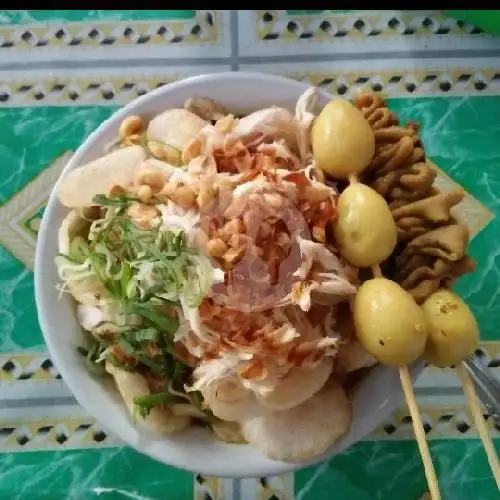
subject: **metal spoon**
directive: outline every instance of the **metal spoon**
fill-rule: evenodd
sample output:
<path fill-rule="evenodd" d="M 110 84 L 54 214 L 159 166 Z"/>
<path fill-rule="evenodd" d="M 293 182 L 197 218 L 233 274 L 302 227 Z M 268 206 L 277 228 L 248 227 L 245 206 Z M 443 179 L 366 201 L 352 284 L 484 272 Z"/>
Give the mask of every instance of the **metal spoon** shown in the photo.
<path fill-rule="evenodd" d="M 464 361 L 465 366 L 475 386 L 478 397 L 484 405 L 496 425 L 500 427 L 500 381 L 482 361 L 475 353 Z"/>

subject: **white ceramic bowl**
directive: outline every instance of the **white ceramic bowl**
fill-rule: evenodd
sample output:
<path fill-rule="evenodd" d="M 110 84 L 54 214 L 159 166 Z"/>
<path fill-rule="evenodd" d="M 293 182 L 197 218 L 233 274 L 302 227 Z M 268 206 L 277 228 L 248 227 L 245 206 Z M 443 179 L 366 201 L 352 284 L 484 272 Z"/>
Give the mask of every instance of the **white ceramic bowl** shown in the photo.
<path fill-rule="evenodd" d="M 57 231 L 67 211 L 59 202 L 53 190 L 48 202 L 39 233 L 35 264 L 35 289 L 39 320 L 51 357 L 66 383 L 80 404 L 106 428 L 135 449 L 166 464 L 209 475 L 224 477 L 256 477 L 279 474 L 294 470 L 304 465 L 278 462 L 266 458 L 251 446 L 226 444 L 215 440 L 208 431 L 193 428 L 181 434 L 167 438 L 154 437 L 134 426 L 118 394 L 98 380 L 89 375 L 76 350 L 82 341 L 82 332 L 76 320 L 74 305 L 70 296 L 66 294 L 60 299 L 56 286 L 58 279 L 54 261 L 57 251 Z M 254 109 L 274 104 L 293 109 L 297 98 L 308 88 L 305 84 L 275 76 L 243 72 L 202 75 L 164 86 L 135 100 L 114 114 L 89 136 L 68 163 L 62 174 L 102 155 L 106 144 L 115 138 L 121 121 L 129 114 L 152 116 L 169 107 L 181 107 L 186 99 L 195 96 L 203 96 L 217 100 L 231 110 Z M 320 461 L 353 445 L 384 421 L 403 401 L 397 370 L 379 366 L 356 388 L 354 403 L 354 417 L 350 431 L 343 441 L 315 461 Z M 329 100 L 330 96 L 324 92 L 321 96 L 323 106 Z M 421 364 L 413 368 L 414 376 L 421 371 Z"/>

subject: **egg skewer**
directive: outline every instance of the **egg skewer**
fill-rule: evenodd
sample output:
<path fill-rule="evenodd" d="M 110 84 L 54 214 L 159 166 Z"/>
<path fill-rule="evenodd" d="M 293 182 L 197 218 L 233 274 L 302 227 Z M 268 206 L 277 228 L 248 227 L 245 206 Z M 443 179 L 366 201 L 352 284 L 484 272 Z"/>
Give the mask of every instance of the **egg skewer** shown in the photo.
<path fill-rule="evenodd" d="M 315 160 L 319 168 L 335 178 L 349 180 L 349 185 L 341 194 L 338 201 L 338 217 L 334 232 L 339 251 L 350 264 L 362 268 L 371 268 L 375 278 L 364 282 L 359 288 L 354 301 L 354 322 L 358 341 L 383 364 L 398 366 L 402 386 L 412 419 L 413 426 L 432 500 L 441 500 L 438 481 L 429 450 L 408 367 L 424 353 L 427 339 L 427 329 L 425 315 L 410 295 L 395 282 L 383 278 L 379 265 L 392 254 L 397 243 L 396 225 L 386 201 L 371 188 L 358 182 L 357 176 L 367 167 L 374 155 L 375 141 L 373 131 L 359 110 L 347 101 L 333 99 L 322 111 L 316 119 L 311 130 L 311 141 Z M 394 314 L 401 318 L 400 325 L 393 321 Z"/>
<path fill-rule="evenodd" d="M 430 363 L 440 367 L 455 366 L 465 395 L 466 401 L 484 448 L 494 477 L 498 487 L 500 490 L 500 463 L 487 427 L 482 415 L 482 411 L 471 380 L 465 367 L 464 361 L 476 348 L 479 342 L 479 332 L 477 324 L 472 312 L 466 303 L 458 296 L 448 290 L 442 289 L 429 296 L 422 306 L 425 315 L 429 326 L 429 337 L 424 355 Z"/>
<path fill-rule="evenodd" d="M 424 315 L 411 296 L 396 283 L 383 277 L 379 263 L 370 265 L 375 278 L 366 282 L 362 286 L 371 286 L 373 295 L 378 297 L 371 303 L 376 305 L 371 312 L 373 316 L 367 316 L 365 306 L 358 303 L 364 301 L 371 302 L 366 297 L 366 288 L 361 292 L 361 286 L 355 299 L 354 314 L 354 320 L 356 327 L 357 337 L 363 346 L 383 363 L 398 366 L 401 383 L 411 417 L 415 436 L 424 467 L 425 474 L 432 500 L 440 500 L 441 496 L 437 477 L 426 438 L 422 420 L 412 383 L 408 365 L 417 360 L 423 353 L 427 339 L 427 329 Z M 377 322 L 375 315 L 383 315 L 392 320 L 397 310 L 391 311 L 386 307 L 381 308 L 381 288 L 382 283 L 390 301 L 396 300 L 397 308 L 402 308 L 406 313 L 402 318 L 403 324 L 394 323 L 396 337 L 389 336 L 390 343 L 393 343 L 396 351 L 381 355 L 380 349 L 372 344 L 378 341 L 382 348 L 386 347 L 389 343 L 383 340 L 372 327 Z M 398 337 L 403 340 L 405 345 L 393 341 Z M 354 178 L 350 179 L 351 186 L 358 181 Z M 385 260 L 389 255 L 385 255 L 380 261 Z M 386 253 L 390 247 L 386 244 Z M 390 228 L 390 221 L 385 225 Z M 380 256 L 385 254 L 379 250 Z M 396 229 L 394 224 L 394 234 L 396 234 Z M 386 212 L 390 215 L 388 207 Z M 393 252 L 394 246 L 389 253 Z M 367 327 L 368 322 L 372 324 Z M 378 194 L 373 191 L 373 195 Z M 411 336 L 416 338 L 407 338 Z"/>
<path fill-rule="evenodd" d="M 413 388 L 408 365 L 417 360 L 423 353 L 427 338 L 427 328 L 424 314 L 413 300 L 411 296 L 396 283 L 382 277 L 379 265 L 373 265 L 372 270 L 375 278 L 367 281 L 361 286 L 355 299 L 354 318 L 358 339 L 363 346 L 383 363 L 390 366 L 398 366 L 401 383 L 409 411 L 412 418 L 412 423 L 419 451 L 423 461 L 424 469 L 432 500 L 440 500 L 440 495 L 438 481 L 426 439 L 422 420 Z M 383 334 L 375 317 L 381 315 L 385 316 L 385 320 L 393 323 L 393 331 L 387 329 Z M 399 310 L 401 315 L 401 322 L 394 322 L 394 316 Z M 388 353 L 381 353 L 385 347 L 389 347 Z M 380 344 L 381 348 L 374 347 L 376 342 Z M 382 334 L 377 335 L 377 330 Z"/>
<path fill-rule="evenodd" d="M 448 290 L 441 290 L 430 296 L 420 309 L 414 301 L 399 285 L 383 278 L 379 265 L 391 255 L 397 242 L 396 228 L 389 207 L 383 198 L 371 188 L 358 183 L 357 176 L 367 167 L 374 155 L 375 141 L 373 131 L 361 113 L 347 101 L 333 100 L 323 110 L 314 122 L 311 137 L 313 151 L 317 166 L 336 179 L 348 179 L 350 184 L 338 199 L 338 221 L 334 231 L 339 250 L 343 257 L 354 266 L 371 268 L 375 278 L 362 284 L 355 299 L 354 316 L 358 341 L 382 363 L 399 366 L 400 378 L 410 412 L 432 499 L 440 499 L 437 480 L 427 444 L 407 365 L 424 355 L 430 363 L 440 366 L 456 365 L 470 411 L 484 446 L 494 476 L 500 490 L 500 464 L 481 413 L 477 397 L 463 361 L 478 345 L 478 329 L 472 312 L 460 298 Z M 405 305 L 407 316 L 400 315 L 402 326 L 392 320 L 387 332 L 373 327 L 391 309 L 391 301 Z M 367 312 L 371 317 L 371 323 L 363 318 Z M 392 303 L 393 313 L 397 314 Z"/>

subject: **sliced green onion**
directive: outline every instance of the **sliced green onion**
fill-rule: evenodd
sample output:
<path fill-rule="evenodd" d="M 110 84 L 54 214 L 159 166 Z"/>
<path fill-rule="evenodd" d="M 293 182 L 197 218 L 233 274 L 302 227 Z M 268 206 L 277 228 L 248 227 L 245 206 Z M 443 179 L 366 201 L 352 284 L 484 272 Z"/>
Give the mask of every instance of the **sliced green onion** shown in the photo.
<path fill-rule="evenodd" d="M 134 356 L 136 350 L 133 345 L 129 342 L 125 336 L 122 336 L 118 339 L 117 344 L 125 353 L 126 354 L 130 356 Z"/>
<path fill-rule="evenodd" d="M 177 319 L 171 318 L 163 315 L 157 311 L 154 305 L 146 304 L 141 304 L 131 304 L 127 309 L 130 314 L 136 314 L 142 317 L 146 322 L 162 331 L 173 334 L 178 329 L 178 323 Z"/>
<path fill-rule="evenodd" d="M 147 341 L 149 342 L 153 342 L 157 340 L 159 336 L 159 331 L 154 328 L 146 328 L 135 331 L 127 333 L 127 339 L 131 342 L 143 342 Z"/>
<path fill-rule="evenodd" d="M 94 195 L 92 202 L 96 205 L 103 206 L 112 206 L 117 207 L 128 206 L 131 202 L 140 201 L 136 197 L 125 195 L 119 195 L 111 197 L 106 196 L 102 194 Z"/>
<path fill-rule="evenodd" d="M 135 371 L 135 367 L 133 365 L 121 363 L 115 355 L 111 352 L 107 354 L 106 359 L 108 361 L 113 365 L 118 368 L 128 371 L 132 372 Z"/>
<path fill-rule="evenodd" d="M 132 269 L 129 263 L 125 262 L 123 265 L 122 269 L 121 280 L 120 278 L 121 291 L 124 296 L 127 296 L 129 284 L 132 278 Z"/>
<path fill-rule="evenodd" d="M 163 370 L 163 364 L 160 362 L 148 356 L 150 355 L 140 354 L 135 354 L 135 359 L 141 363 L 142 363 L 147 366 L 154 372 L 158 374 L 162 374 Z"/>
<path fill-rule="evenodd" d="M 140 396 L 135 397 L 133 401 L 135 406 L 136 411 L 141 418 L 146 418 L 150 413 L 153 407 L 163 405 L 171 402 L 174 396 L 169 393 L 157 393 L 155 394 L 151 394 Z"/>
<path fill-rule="evenodd" d="M 76 347 L 78 352 L 83 358 L 84 363 L 88 371 L 93 374 L 98 376 L 102 376 L 106 374 L 105 368 L 101 363 L 97 363 L 97 359 L 98 359 L 100 355 L 101 347 L 97 341 L 94 341 L 88 349 L 81 346 Z"/>
<path fill-rule="evenodd" d="M 70 243 L 69 255 L 72 259 L 79 263 L 83 263 L 87 259 L 89 255 L 89 247 L 87 242 L 81 237 L 76 236 Z"/>

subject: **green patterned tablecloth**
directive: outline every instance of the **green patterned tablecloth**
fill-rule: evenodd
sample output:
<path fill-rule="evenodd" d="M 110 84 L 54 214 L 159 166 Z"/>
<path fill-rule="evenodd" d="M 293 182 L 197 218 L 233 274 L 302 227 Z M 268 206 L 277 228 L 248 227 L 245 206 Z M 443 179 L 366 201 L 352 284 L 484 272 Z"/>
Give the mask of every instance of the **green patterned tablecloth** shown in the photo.
<path fill-rule="evenodd" d="M 11 500 L 169 499 L 268 500 L 285 499 L 318 500 L 418 500 L 427 488 L 406 408 L 400 410 L 366 440 L 330 462 L 282 477 L 237 481 L 203 477 L 166 467 L 142 456 L 103 431 L 74 400 L 47 355 L 37 321 L 33 292 L 33 260 L 37 233 L 46 198 L 66 161 L 88 134 L 120 106 L 157 87 L 186 76 L 215 71 L 248 70 L 282 74 L 318 85 L 336 94 L 350 95 L 363 85 L 384 92 L 403 120 L 419 120 L 428 155 L 449 177 L 445 182 L 459 182 L 468 190 L 467 217 L 475 235 L 469 251 L 478 261 L 477 273 L 462 279 L 457 288 L 472 306 L 480 322 L 483 341 L 480 350 L 494 371 L 500 366 L 500 222 L 500 39 L 489 36 L 472 26 L 448 18 L 437 11 L 0 11 L 0 499 Z M 444 500 L 491 500 L 499 497 L 483 449 L 470 420 L 456 375 L 450 370 L 427 369 L 416 386 Z M 500 449 L 500 430 L 487 421 Z"/>

